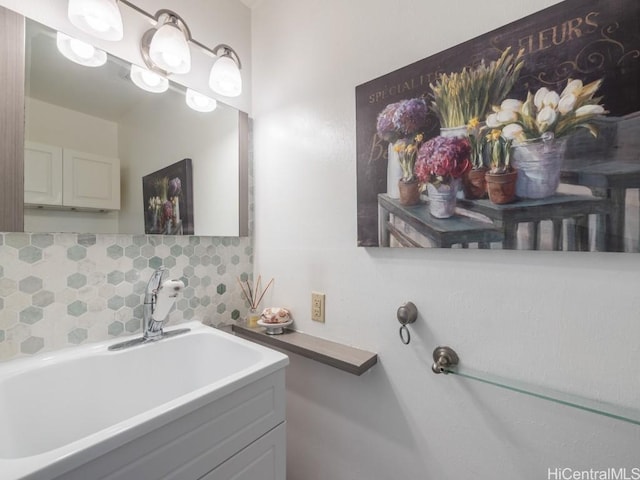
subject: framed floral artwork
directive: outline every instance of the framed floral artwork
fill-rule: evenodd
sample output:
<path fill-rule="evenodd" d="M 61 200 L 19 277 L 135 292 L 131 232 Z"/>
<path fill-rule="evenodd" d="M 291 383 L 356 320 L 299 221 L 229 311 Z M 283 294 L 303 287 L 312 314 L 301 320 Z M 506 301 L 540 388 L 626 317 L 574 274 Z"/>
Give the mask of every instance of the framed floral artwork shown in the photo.
<path fill-rule="evenodd" d="M 356 87 L 358 246 L 374 246 L 629 252 L 640 252 L 640 2 L 635 0 L 567 0 Z"/>
<path fill-rule="evenodd" d="M 145 234 L 194 235 L 193 206 L 193 182 L 192 163 L 191 159 L 187 158 L 147 175 L 142 178 L 143 188 Z"/>

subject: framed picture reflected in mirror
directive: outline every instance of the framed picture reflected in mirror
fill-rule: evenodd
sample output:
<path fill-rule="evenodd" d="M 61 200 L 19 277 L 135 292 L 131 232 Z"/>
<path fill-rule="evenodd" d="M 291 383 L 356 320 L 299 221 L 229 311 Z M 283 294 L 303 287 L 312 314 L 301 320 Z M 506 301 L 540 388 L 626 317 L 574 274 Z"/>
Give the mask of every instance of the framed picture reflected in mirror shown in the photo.
<path fill-rule="evenodd" d="M 192 160 L 187 158 L 142 177 L 143 191 L 145 234 L 194 235 L 193 200 L 193 181 Z"/>

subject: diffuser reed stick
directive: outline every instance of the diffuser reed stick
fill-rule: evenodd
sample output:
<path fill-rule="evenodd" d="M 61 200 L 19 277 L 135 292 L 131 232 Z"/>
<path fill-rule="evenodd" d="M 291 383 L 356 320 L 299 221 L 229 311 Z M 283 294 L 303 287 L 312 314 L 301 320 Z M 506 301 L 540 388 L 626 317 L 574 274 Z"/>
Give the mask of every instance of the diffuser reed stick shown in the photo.
<path fill-rule="evenodd" d="M 237 280 L 247 301 L 249 304 L 251 310 L 257 310 L 258 307 L 274 280 L 273 278 L 269 281 L 265 288 L 261 292 L 261 276 L 259 275 L 257 280 L 252 289 L 250 282 L 246 281 L 245 280 L 244 285 L 239 278 Z"/>

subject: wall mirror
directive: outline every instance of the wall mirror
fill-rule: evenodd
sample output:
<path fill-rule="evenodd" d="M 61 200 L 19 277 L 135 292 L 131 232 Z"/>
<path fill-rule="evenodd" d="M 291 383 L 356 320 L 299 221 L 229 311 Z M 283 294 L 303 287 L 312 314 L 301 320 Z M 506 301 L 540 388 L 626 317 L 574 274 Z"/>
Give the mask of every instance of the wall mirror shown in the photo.
<path fill-rule="evenodd" d="M 149 209 L 149 199 L 143 199 L 142 178 L 187 158 L 192 161 L 194 234 L 208 236 L 241 236 L 247 234 L 247 115 L 219 101 L 214 112 L 203 113 L 190 109 L 185 102 L 185 88 L 170 81 L 169 89 L 163 93 L 150 93 L 139 88 L 131 81 L 130 64 L 107 53 L 107 63 L 98 67 L 81 66 L 67 59 L 57 50 L 55 30 L 26 18 L 26 32 L 25 145 L 46 145 L 120 160 L 120 210 L 104 210 L 53 208 L 29 202 L 25 203 L 25 231 L 145 234 L 145 209 Z M 29 169 L 25 167 L 25 177 L 29 176 Z"/>

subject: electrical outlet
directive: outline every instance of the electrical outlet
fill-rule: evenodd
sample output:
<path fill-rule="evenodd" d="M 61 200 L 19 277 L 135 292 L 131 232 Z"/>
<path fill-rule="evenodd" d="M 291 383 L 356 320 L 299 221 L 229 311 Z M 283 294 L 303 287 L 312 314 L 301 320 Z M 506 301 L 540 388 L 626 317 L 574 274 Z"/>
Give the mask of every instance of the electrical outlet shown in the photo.
<path fill-rule="evenodd" d="M 312 292 L 312 296 L 311 315 L 312 320 L 323 323 L 325 322 L 325 293 Z"/>

